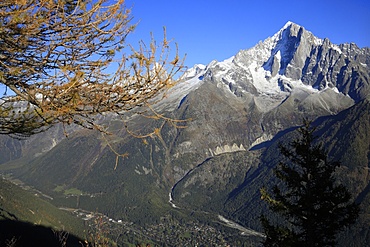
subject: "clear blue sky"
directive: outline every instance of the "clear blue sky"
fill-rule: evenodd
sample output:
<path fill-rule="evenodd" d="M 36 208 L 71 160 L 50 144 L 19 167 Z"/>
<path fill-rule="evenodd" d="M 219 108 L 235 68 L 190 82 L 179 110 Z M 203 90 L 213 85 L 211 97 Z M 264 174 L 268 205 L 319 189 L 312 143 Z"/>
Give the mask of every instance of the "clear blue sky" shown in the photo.
<path fill-rule="evenodd" d="M 135 22 L 140 21 L 135 32 L 129 40 L 132 42 L 137 39 L 147 40 L 152 31 L 156 39 L 161 40 L 163 26 L 166 26 L 168 38 L 174 39 L 179 46 L 180 55 L 188 54 L 185 64 L 190 67 L 197 63 L 207 64 L 215 59 L 221 61 L 235 55 L 239 50 L 250 48 L 260 41 L 276 33 L 288 20 L 303 26 L 319 38 L 329 38 L 331 42 L 338 44 L 348 42 L 354 42 L 360 47 L 370 47 L 370 0 L 354 0 L 350 1 L 336 0 L 319 0 L 303 1 L 299 0 L 291 1 L 282 0 L 278 1 L 270 0 L 175 0 L 126 0 L 126 7 L 132 7 L 132 14 Z"/>
<path fill-rule="evenodd" d="M 338 44 L 348 42 L 354 42 L 361 47 L 370 47 L 370 0 L 310 0 L 306 1 L 298 0 L 289 1 L 285 0 L 126 0 L 126 7 L 132 7 L 133 22 L 139 22 L 137 28 L 128 41 L 136 45 L 140 39 L 148 40 L 152 31 L 157 40 L 161 39 L 164 25 L 167 30 L 167 36 L 178 43 L 180 55 L 188 54 L 184 65 L 191 67 L 195 64 L 200 63 L 206 65 L 215 59 L 221 61 L 234 55 L 240 50 L 249 48 L 277 32 L 288 21 L 292 21 L 304 27 L 320 38 L 329 38 L 333 43 Z M 4 88 L 1 84 L 0 89 Z"/>

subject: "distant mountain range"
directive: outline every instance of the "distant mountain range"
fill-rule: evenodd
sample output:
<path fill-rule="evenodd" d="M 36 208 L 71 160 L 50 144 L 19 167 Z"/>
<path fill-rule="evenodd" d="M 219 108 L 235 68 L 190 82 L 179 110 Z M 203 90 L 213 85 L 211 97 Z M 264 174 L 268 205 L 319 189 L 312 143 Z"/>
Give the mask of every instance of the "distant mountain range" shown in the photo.
<path fill-rule="evenodd" d="M 152 108 L 171 119 L 187 120 L 178 128 L 163 120 L 155 120 L 134 115 L 130 116 L 129 128 L 136 133 L 148 133 L 155 130 L 154 134 L 144 139 L 138 139 L 127 133 L 121 120 L 108 115 L 101 118 L 114 134 L 106 140 L 98 133 L 70 127 L 66 139 L 62 126 L 55 126 L 48 131 L 21 141 L 5 136 L 0 136 L 0 171 L 13 176 L 53 197 L 53 203 L 59 206 L 78 207 L 93 211 L 97 210 L 114 218 L 127 220 L 146 227 L 162 223 L 186 228 L 186 222 L 196 222 L 213 227 L 226 237 L 222 241 L 236 244 L 241 241 L 258 247 L 261 228 L 258 218 L 261 213 L 266 211 L 266 207 L 260 199 L 259 189 L 263 186 L 271 186 L 276 182 L 272 175 L 272 169 L 279 161 L 278 143 L 286 143 L 295 136 L 294 130 L 301 124 L 303 118 L 312 119 L 319 139 L 327 149 L 330 158 L 341 161 L 342 165 L 338 172 L 338 180 L 349 188 L 357 201 L 361 202 L 363 212 L 357 224 L 340 236 L 340 246 L 370 246 L 370 173 L 370 48 L 360 48 L 353 44 L 334 45 L 327 39 L 319 39 L 303 27 L 289 21 L 274 35 L 224 61 L 213 61 L 207 65 L 196 65 L 185 73 L 185 79 L 168 91 L 165 98 Z M 110 147 L 119 153 L 128 153 L 127 158 L 120 158 L 115 170 L 116 156 Z M 155 239 L 169 246 L 174 243 L 167 239 Z M 248 228 L 251 232 L 240 235 L 239 230 Z M 232 228 L 221 218 L 235 222 Z"/>

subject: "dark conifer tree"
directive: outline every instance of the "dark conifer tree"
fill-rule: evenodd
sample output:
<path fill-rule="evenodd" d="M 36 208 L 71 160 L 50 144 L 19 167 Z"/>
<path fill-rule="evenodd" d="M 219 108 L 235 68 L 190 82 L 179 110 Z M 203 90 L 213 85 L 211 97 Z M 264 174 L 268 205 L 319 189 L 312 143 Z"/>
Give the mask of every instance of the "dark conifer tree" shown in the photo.
<path fill-rule="evenodd" d="M 278 226 L 273 224 L 262 214 L 261 221 L 266 237 L 264 242 L 264 246 L 305 246 L 309 247 L 316 246 L 334 246 L 336 243 L 336 236 L 339 231 L 355 222 L 359 214 L 359 205 L 351 201 L 351 195 L 344 185 L 336 183 L 335 176 L 335 169 L 340 166 L 340 162 L 333 162 L 328 160 L 327 154 L 322 145 L 313 143 L 316 138 L 313 133 L 315 130 L 309 121 L 305 120 L 303 127 L 299 128 L 300 138 L 293 141 L 287 146 L 280 145 L 280 151 L 284 158 L 274 170 L 276 177 L 284 183 L 273 186 L 271 195 L 265 188 L 261 188 L 262 199 L 268 203 L 269 209 L 281 216 L 281 222 Z"/>

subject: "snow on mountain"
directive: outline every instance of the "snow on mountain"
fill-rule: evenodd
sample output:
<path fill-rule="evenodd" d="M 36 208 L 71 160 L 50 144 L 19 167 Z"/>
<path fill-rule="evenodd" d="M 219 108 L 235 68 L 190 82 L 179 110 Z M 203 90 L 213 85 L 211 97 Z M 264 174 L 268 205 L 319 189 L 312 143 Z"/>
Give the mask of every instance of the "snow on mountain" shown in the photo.
<path fill-rule="evenodd" d="M 276 61 L 286 66 L 289 55 L 288 35 L 286 30 L 290 29 L 297 29 L 298 25 L 288 22 L 282 29 L 273 36 L 258 44 L 250 49 L 241 51 L 235 56 L 221 62 L 213 61 L 206 67 L 196 65 L 186 73 L 186 78 L 194 77 L 201 69 L 205 76 L 209 79 L 217 82 L 219 87 L 223 84 L 227 87 L 234 93 L 247 93 L 268 95 L 280 93 L 284 91 L 279 84 L 279 78 L 281 78 L 272 67 L 276 66 Z M 292 80 L 291 85 L 297 86 L 304 85 L 297 80 Z M 313 39 L 315 43 L 321 43 L 320 39 Z M 286 80 L 285 76 L 283 79 Z"/>
<path fill-rule="evenodd" d="M 206 68 L 206 66 L 202 64 L 197 64 L 195 65 L 191 68 L 186 71 L 185 70 L 184 77 L 185 79 L 189 79 L 201 74 Z"/>
<path fill-rule="evenodd" d="M 365 97 L 369 94 L 370 73 L 369 72 L 370 62 L 367 55 L 370 51 L 366 49 L 361 49 L 353 44 L 336 45 L 331 43 L 328 39 L 322 39 L 318 38 L 301 26 L 289 21 L 275 34 L 258 43 L 252 48 L 240 51 L 234 56 L 220 62 L 215 60 L 206 66 L 199 63 L 185 72 L 184 81 L 173 87 L 171 98 L 178 103 L 186 94 L 206 81 L 213 83 L 228 90 L 239 98 L 245 95 L 252 95 L 258 97 L 267 97 L 274 98 L 280 101 L 296 89 L 303 90 L 311 94 L 319 93 L 326 89 L 330 89 L 339 94 L 343 94 L 357 101 Z M 355 80 L 351 80 L 352 74 L 358 66 L 364 73 Z"/>
<path fill-rule="evenodd" d="M 179 107 L 182 101 L 190 91 L 196 90 L 203 82 L 202 80 L 207 68 L 205 65 L 200 64 L 196 64 L 191 68 L 186 71 L 183 76 L 183 80 L 178 83 L 167 91 L 165 96 L 163 100 L 159 101 L 156 105 L 157 108 L 164 108 L 169 111 L 173 110 L 175 108 Z"/>
<path fill-rule="evenodd" d="M 277 33 L 247 50 L 242 50 L 237 54 L 229 59 L 221 62 L 214 61 L 206 67 L 205 77 L 211 80 L 216 81 L 218 85 L 223 84 L 237 95 L 248 93 L 255 95 L 269 95 L 286 94 L 297 88 L 302 88 L 313 93 L 317 93 L 328 88 L 335 90 L 357 100 L 364 97 L 358 94 L 361 90 L 357 87 L 366 87 L 368 92 L 369 76 L 369 72 L 366 76 L 365 83 L 344 81 L 342 77 L 346 75 L 351 76 L 352 71 L 348 65 L 352 65 L 358 62 L 363 69 L 368 62 L 365 55 L 361 56 L 353 54 L 369 54 L 368 50 L 362 50 L 353 46 L 343 45 L 339 46 L 331 43 L 328 39 L 322 39 L 318 38 L 304 28 L 292 22 L 288 22 Z M 348 51 L 344 54 L 342 47 Z"/>

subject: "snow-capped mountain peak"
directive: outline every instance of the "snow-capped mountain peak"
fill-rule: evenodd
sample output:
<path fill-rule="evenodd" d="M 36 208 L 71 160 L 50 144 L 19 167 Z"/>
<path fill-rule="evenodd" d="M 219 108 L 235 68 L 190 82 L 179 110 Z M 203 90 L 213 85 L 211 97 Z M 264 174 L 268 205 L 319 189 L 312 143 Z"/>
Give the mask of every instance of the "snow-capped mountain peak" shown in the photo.
<path fill-rule="evenodd" d="M 185 80 L 186 78 L 189 79 L 194 77 L 198 75 L 199 76 L 206 68 L 206 66 L 202 64 L 195 64 L 192 68 L 189 69 L 185 72 L 184 76 Z"/>
<path fill-rule="evenodd" d="M 220 62 L 215 60 L 206 66 L 202 65 L 196 65 L 187 71 L 185 78 L 190 84 L 198 86 L 205 81 L 213 83 L 230 91 L 236 96 L 251 95 L 282 99 L 288 96 L 296 89 L 303 90 L 308 93 L 313 94 L 329 89 L 338 94 L 345 95 L 357 101 L 369 96 L 370 70 L 370 48 L 361 49 L 354 45 L 349 44 L 339 45 L 333 44 L 327 39 L 321 39 L 294 22 L 288 21 L 278 32 L 262 41 L 258 42 L 255 46 L 249 49 L 239 51 L 236 55 Z M 361 76 L 355 75 L 354 68 L 361 70 Z"/>

